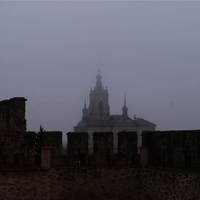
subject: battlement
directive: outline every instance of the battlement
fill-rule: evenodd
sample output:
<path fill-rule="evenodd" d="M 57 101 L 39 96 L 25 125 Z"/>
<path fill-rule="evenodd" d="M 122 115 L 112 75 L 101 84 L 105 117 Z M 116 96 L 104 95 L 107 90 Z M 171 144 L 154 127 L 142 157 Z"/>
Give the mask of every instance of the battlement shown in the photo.
<path fill-rule="evenodd" d="M 117 153 L 114 152 L 114 136 L 113 132 L 95 132 L 92 134 L 85 132 L 71 132 L 67 133 L 67 157 L 62 157 L 62 132 L 58 131 L 47 131 L 42 133 L 42 147 L 45 152 L 45 155 L 49 155 L 49 167 L 52 167 L 60 165 L 77 167 L 88 166 L 94 167 L 103 166 L 128 166 L 132 165 L 151 166 L 166 168 L 200 170 L 200 130 L 182 130 L 178 131 L 142 131 L 142 147 L 138 146 L 138 133 L 129 131 L 117 132 Z M 36 160 L 35 146 L 36 134 L 35 132 L 26 132 L 25 105 L 26 99 L 23 97 L 14 97 L 0 102 L 0 165 L 11 164 L 23 164 L 30 163 L 35 164 Z M 92 154 L 90 151 L 89 141 L 92 141 Z"/>
<path fill-rule="evenodd" d="M 200 130 L 182 130 L 180 131 L 164 131 L 142 132 L 142 145 L 148 147 L 149 157 L 149 165 L 162 167 L 182 169 L 189 169 L 200 170 Z"/>
<path fill-rule="evenodd" d="M 68 137 L 67 154 L 68 160 L 67 165 L 72 166 L 100 166 L 125 165 L 136 164 L 137 150 L 137 132 L 119 132 L 118 135 L 119 144 L 118 149 L 118 154 L 113 153 L 113 132 L 95 132 L 92 134 L 93 140 L 93 154 L 89 154 L 89 149 L 88 142 L 89 134 L 84 132 L 83 133 L 79 132 L 67 132 Z"/>

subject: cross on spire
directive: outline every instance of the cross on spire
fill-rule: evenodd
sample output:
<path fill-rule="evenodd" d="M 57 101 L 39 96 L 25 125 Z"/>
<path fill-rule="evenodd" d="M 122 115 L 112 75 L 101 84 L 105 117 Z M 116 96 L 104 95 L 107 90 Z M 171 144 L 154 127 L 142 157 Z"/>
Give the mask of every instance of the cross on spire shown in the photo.
<path fill-rule="evenodd" d="M 98 74 L 100 74 L 100 59 L 98 59 Z"/>

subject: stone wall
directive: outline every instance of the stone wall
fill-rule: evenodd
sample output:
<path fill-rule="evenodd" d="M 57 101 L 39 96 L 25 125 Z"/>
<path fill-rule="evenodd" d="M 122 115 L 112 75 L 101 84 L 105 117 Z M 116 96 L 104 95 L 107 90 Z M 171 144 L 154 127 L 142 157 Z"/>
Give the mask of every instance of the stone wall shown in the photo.
<path fill-rule="evenodd" d="M 191 130 L 185 131 L 181 131 L 165 131 L 161 132 L 159 131 L 147 132 L 143 132 L 143 146 L 148 147 L 149 155 L 149 165 L 156 166 L 172 168 L 185 169 L 189 169 L 200 170 L 200 130 Z"/>
<path fill-rule="evenodd" d="M 170 170 L 155 169 L 147 168 L 117 167 L 108 168 L 66 168 L 52 169 L 48 171 L 34 170 L 36 171 L 1 171 L 0 176 L 0 199 L 15 200 L 80 200 L 88 200 L 92 199 L 99 200 L 177 200 L 196 200 L 200 199 L 200 194 L 199 190 L 200 186 L 200 172 L 194 172 Z"/>
<path fill-rule="evenodd" d="M 22 134 L 14 132 L 8 131 L 2 131 L 4 132 L 0 132 L 0 167 L 12 164 L 28 164 L 26 163 L 34 164 L 35 160 L 34 156 L 35 150 L 35 133 L 33 132 L 29 132 Z"/>
<path fill-rule="evenodd" d="M 111 132 L 94 132 L 93 135 L 93 145 L 94 157 L 93 161 L 94 165 L 99 166 L 107 166 L 112 165 L 113 161 L 112 162 L 113 152 L 113 133 Z"/>

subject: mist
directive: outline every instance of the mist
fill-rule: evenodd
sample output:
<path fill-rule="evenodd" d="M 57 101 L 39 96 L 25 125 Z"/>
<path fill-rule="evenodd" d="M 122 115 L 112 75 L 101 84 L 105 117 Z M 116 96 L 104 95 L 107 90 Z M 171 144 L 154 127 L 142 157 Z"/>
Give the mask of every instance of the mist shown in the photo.
<path fill-rule="evenodd" d="M 54 2 L 40 1 L 0 2 L 0 64 L 1 68 L 0 81 L 1 100 L 19 96 L 27 97 L 26 109 L 27 129 L 31 131 L 38 131 L 41 124 L 45 130 L 61 130 L 64 134 L 73 130 L 73 127 L 81 120 L 85 94 L 88 107 L 90 88 L 95 86 L 98 64 L 99 59 L 103 86 L 108 87 L 110 111 L 111 114 L 122 114 L 124 93 L 126 93 L 128 113 L 131 118 L 135 115 L 156 124 L 157 130 L 200 129 L 200 94 L 199 90 L 200 80 L 200 2 L 152 2 L 148 1 L 140 2 L 105 2 L 92 2 L 86 1 L 72 2 L 62 1 Z"/>

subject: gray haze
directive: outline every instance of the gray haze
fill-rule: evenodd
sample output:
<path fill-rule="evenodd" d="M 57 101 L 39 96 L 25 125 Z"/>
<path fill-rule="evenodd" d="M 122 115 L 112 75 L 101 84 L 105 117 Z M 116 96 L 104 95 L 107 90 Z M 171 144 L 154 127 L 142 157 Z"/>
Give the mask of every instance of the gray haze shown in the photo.
<path fill-rule="evenodd" d="M 81 118 L 85 94 L 88 106 L 90 88 L 95 86 L 98 63 L 100 58 L 100 68 L 104 87 L 108 86 L 110 109 L 111 114 L 121 114 L 124 92 L 126 92 L 129 117 L 138 116 L 157 124 L 157 129 L 163 130 L 174 129 L 200 129 L 200 123 L 200 2 L 44 2 L 30 2 L 0 2 L 0 100 L 8 99 L 15 96 L 23 96 L 27 98 L 26 115 L 28 130 L 38 131 L 40 124 L 47 130 L 60 130 L 64 133 L 71 131 Z"/>

